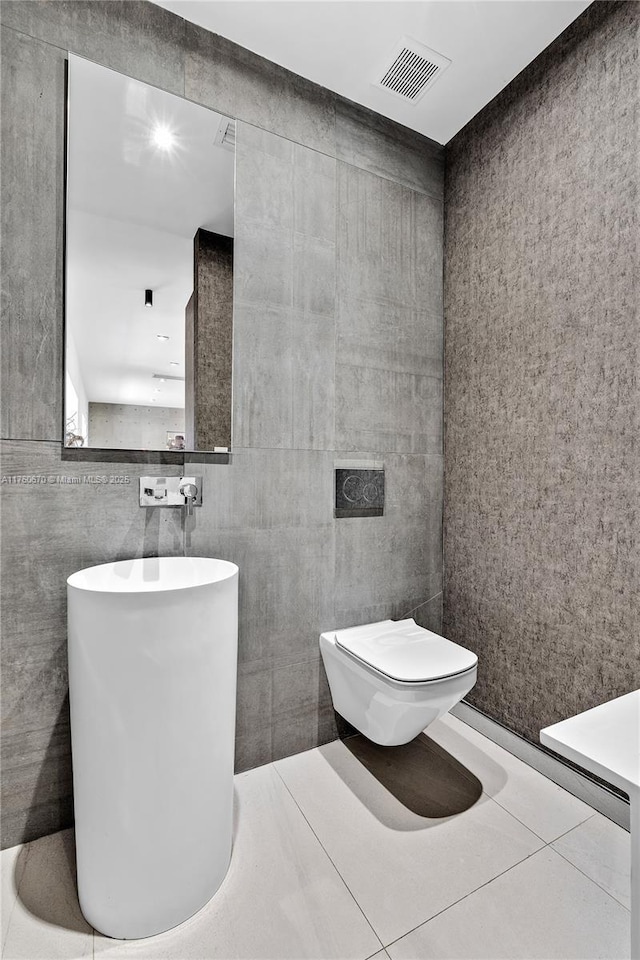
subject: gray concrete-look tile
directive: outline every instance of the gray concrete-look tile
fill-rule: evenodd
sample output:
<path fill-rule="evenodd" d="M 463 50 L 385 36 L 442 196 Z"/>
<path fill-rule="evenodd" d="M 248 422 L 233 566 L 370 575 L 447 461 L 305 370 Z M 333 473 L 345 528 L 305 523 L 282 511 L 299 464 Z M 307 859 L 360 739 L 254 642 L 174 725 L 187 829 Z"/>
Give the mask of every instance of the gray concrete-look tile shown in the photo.
<path fill-rule="evenodd" d="M 61 460 L 61 444 L 12 441 L 3 444 L 3 473 L 10 481 L 2 487 L 4 532 L 3 549 L 5 596 L 5 614 L 15 630 L 20 631 L 32 605 L 57 600 L 64 595 L 66 577 L 82 566 L 138 556 L 173 555 L 183 550 L 179 511 L 139 508 L 138 477 L 150 473 L 161 473 L 156 466 L 135 464 L 91 464 Z M 163 466 L 162 474 L 178 474 L 182 468 Z M 114 479 L 114 483 L 92 481 L 97 476 Z M 25 607 L 24 594 L 27 583 L 31 603 Z M 45 482 L 10 482 L 34 479 Z"/>
<path fill-rule="evenodd" d="M 422 310 L 428 310 L 441 317 L 443 310 L 443 290 L 444 210 L 442 202 L 414 192 L 412 199 L 414 208 L 416 277 L 416 301 Z"/>
<path fill-rule="evenodd" d="M 317 655 L 319 634 L 330 625 L 333 618 L 333 526 L 327 525 L 304 531 L 299 528 L 252 534 L 253 547 L 247 550 L 245 584 L 241 617 L 242 634 L 246 645 L 245 658 L 284 662 L 308 659 Z"/>
<path fill-rule="evenodd" d="M 426 624 L 419 621 L 428 616 L 427 611 L 432 601 L 434 605 L 433 616 L 437 620 L 438 598 L 442 595 L 438 591 L 442 591 L 442 574 L 440 569 L 435 569 L 431 574 L 427 574 L 423 597 L 408 601 L 404 599 L 399 603 L 394 603 L 394 612 L 392 618 L 397 620 L 411 618 L 415 619 L 418 624 L 428 629 L 434 629 Z M 441 633 L 440 629 L 433 632 Z"/>
<path fill-rule="evenodd" d="M 441 455 L 419 455 L 386 453 L 383 458 L 385 473 L 385 516 L 400 521 L 410 518 L 423 522 L 436 523 L 441 522 L 441 509 L 443 490 L 444 463 Z"/>
<path fill-rule="evenodd" d="M 307 719 L 316 713 L 318 695 L 319 653 L 314 659 L 302 660 L 287 664 L 280 664 L 273 669 L 273 708 L 274 716 L 280 719 L 294 723 L 303 718 Z M 301 750 L 308 749 L 302 746 Z"/>
<path fill-rule="evenodd" d="M 293 164 L 298 151 L 309 152 L 285 137 L 270 132 L 258 126 L 238 120 L 236 124 L 236 145 L 237 155 L 241 156 L 258 154 L 279 160 L 284 165 L 288 166 Z M 310 151 L 314 156 L 316 151 Z"/>
<path fill-rule="evenodd" d="M 295 528 L 312 533 L 316 527 L 331 525 L 332 517 L 332 454 L 323 451 L 293 450 L 289 451 L 255 451 L 251 454 L 257 473 L 258 481 L 256 489 L 256 525 L 266 528 Z"/>
<path fill-rule="evenodd" d="M 338 163 L 338 200 L 337 243 L 338 259 L 337 290 L 339 298 L 367 299 L 382 303 L 395 303 L 405 305 L 416 305 L 415 217 L 412 191 L 397 184 L 343 163 Z"/>
<path fill-rule="evenodd" d="M 317 656 L 319 634 L 333 625 L 333 592 L 334 528 L 332 522 L 303 528 L 295 526 L 225 532 L 199 541 L 195 549 L 199 555 L 214 555 L 237 563 L 240 571 L 239 588 L 239 662 L 259 661 L 266 665 L 312 659 Z"/>
<path fill-rule="evenodd" d="M 235 443 L 240 447 L 291 448 L 293 437 L 293 395 L 292 310 L 264 304 L 243 302 L 236 298 L 234 305 L 233 435 Z"/>
<path fill-rule="evenodd" d="M 335 282 L 336 252 L 335 243 L 300 234 L 294 234 L 293 241 L 293 301 L 294 309 L 299 312 L 307 312 L 333 319 L 335 311 Z"/>
<path fill-rule="evenodd" d="M 183 46 L 185 23 L 181 18 L 158 6 L 137 0 L 74 0 L 52 3 L 41 0 L 11 0 L 2 4 L 1 17 L 4 24 L 47 43 L 80 55 L 124 74 L 182 96 L 184 89 Z"/>
<path fill-rule="evenodd" d="M 336 305 L 336 319 L 337 329 L 336 356 L 340 363 L 443 378 L 443 328 L 442 313 L 429 313 L 407 304 L 378 303 L 369 299 L 356 299 L 345 296 L 339 298 Z"/>
<path fill-rule="evenodd" d="M 273 756 L 272 739 L 272 726 L 262 727 L 258 730 L 253 729 L 249 736 L 236 736 L 235 747 L 235 772 L 240 773 L 251 770 L 271 762 Z"/>
<path fill-rule="evenodd" d="M 294 230 L 301 234 L 330 242 L 335 242 L 336 234 L 336 180 L 337 172 L 335 159 L 298 145 L 294 145 Z"/>
<path fill-rule="evenodd" d="M 333 627 L 337 629 L 371 623 L 377 623 L 384 620 L 400 620 L 415 617 L 415 613 L 426 601 L 419 596 L 411 595 L 408 587 L 406 594 L 399 593 L 396 600 L 384 602 L 376 602 L 375 598 L 359 606 L 352 604 L 348 600 L 336 601 Z M 424 591 L 425 594 L 429 592 L 428 586 Z M 427 581 L 432 580 L 428 576 Z M 436 579 L 441 579 L 439 575 Z"/>
<path fill-rule="evenodd" d="M 117 464 L 86 463 L 61 460 L 61 444 L 12 441 L 2 443 L 3 473 L 9 479 L 39 479 L 46 482 L 9 482 L 2 486 L 3 539 L 2 544 L 4 643 L 5 649 L 20 648 L 20 659 L 48 659 L 53 641 L 60 644 L 65 636 L 59 632 L 65 612 L 66 578 L 76 570 L 95 564 L 140 556 L 175 555 L 183 551 L 179 511 L 158 509 L 144 510 L 139 507 L 138 476 L 161 472 L 157 466 L 125 463 Z M 178 475 L 182 468 L 162 466 L 162 474 Z M 116 483 L 91 482 L 96 476 L 113 477 Z M 24 603 L 25 591 L 31 600 Z M 26 646 L 32 649 L 25 655 Z"/>
<path fill-rule="evenodd" d="M 373 601 L 359 606 L 355 604 L 351 605 L 347 601 L 340 605 L 336 603 L 332 629 L 338 629 L 365 624 L 378 622 L 390 619 L 403 619 L 408 612 L 416 608 L 421 602 L 420 597 L 408 597 L 397 600 L 377 603 Z"/>
<path fill-rule="evenodd" d="M 424 454 L 440 454 L 442 450 L 442 381 L 437 378 L 350 365 L 337 362 L 336 367 L 336 430 L 335 443 L 338 450 L 376 449 L 382 452 L 400 452 Z"/>
<path fill-rule="evenodd" d="M 294 212 L 293 145 L 284 139 L 246 124 L 238 123 L 238 132 L 236 140 L 236 203 L 235 216 L 239 226 L 249 220 L 254 220 L 267 230 L 274 229 L 285 231 L 293 230 Z"/>
<path fill-rule="evenodd" d="M 336 142 L 338 159 L 399 182 L 413 189 L 423 191 L 437 198 L 442 198 L 444 190 L 444 148 L 415 132 L 394 123 L 354 103 L 336 98 Z"/>
<path fill-rule="evenodd" d="M 258 304 L 264 307 L 288 308 L 292 306 L 294 265 L 292 236 L 289 230 L 270 226 L 267 222 L 248 221 L 238 221 L 234 247 L 234 307 L 236 301 Z M 234 333 L 236 316 L 234 309 Z"/>
<path fill-rule="evenodd" d="M 66 716 L 66 701 L 68 690 L 66 638 L 66 629 L 63 629 L 59 644 L 52 644 L 48 658 L 42 657 L 43 647 L 36 648 L 36 652 L 28 650 L 24 656 L 14 637 L 10 646 L 2 651 L 2 712 L 3 736 L 28 733 L 32 731 L 53 730 L 58 722 L 64 708 Z"/>
<path fill-rule="evenodd" d="M 204 478 L 206 499 L 197 517 L 192 539 L 193 548 L 202 551 L 214 545 L 218 532 L 234 530 L 240 533 L 248 533 L 255 528 L 263 530 L 294 527 L 309 528 L 330 523 L 332 519 L 332 454 L 321 451 L 253 448 L 234 450 L 229 465 L 205 465 Z"/>
<path fill-rule="evenodd" d="M 304 313 L 294 313 L 292 332 L 292 366 L 293 418 L 292 444 L 295 449 L 331 450 L 334 445 L 335 350 L 335 325 L 333 317 Z"/>
<path fill-rule="evenodd" d="M 477 957 L 537 959 L 558 958 L 574 958 L 629 957 L 629 914 L 623 907 L 552 850 L 546 847 L 430 921 L 387 948 L 392 960 L 413 960 L 417 956 L 430 960 L 466 960 Z"/>
<path fill-rule="evenodd" d="M 47 440 L 62 439 L 62 228 L 63 200 L 65 53 L 53 47 L 4 27 L 1 40 L 2 48 L 2 236 L 2 292 L 3 314 L 2 337 L 2 437 Z M 21 9 L 31 4 L 17 4 Z"/>
<path fill-rule="evenodd" d="M 71 573 L 91 565 L 139 556 L 175 555 L 183 552 L 179 511 L 139 508 L 137 477 L 160 472 L 157 467 L 142 464 L 86 463 L 62 460 L 59 442 L 7 441 L 2 442 L 3 475 L 10 481 L 2 485 L 3 670 L 3 782 L 7 792 L 3 821 L 3 843 L 11 845 L 47 829 L 56 829 L 69 823 L 71 794 L 66 695 L 66 579 Z M 105 475 L 131 482 L 93 483 L 92 478 Z M 161 474 L 182 472 L 180 467 L 164 467 Z"/>
<path fill-rule="evenodd" d="M 191 473 L 200 473 L 203 478 L 203 505 L 201 509 L 194 511 L 194 523 L 191 536 L 190 551 L 203 556 L 215 543 L 215 536 L 220 533 L 245 527 L 252 527 L 255 523 L 255 495 L 256 473 L 251 459 L 252 453 L 234 444 L 228 463 L 191 464 L 186 468 Z"/>
<path fill-rule="evenodd" d="M 441 591 L 435 596 L 419 606 L 409 614 L 416 622 L 420 626 L 437 634 L 442 635 L 443 627 L 443 595 Z"/>
<path fill-rule="evenodd" d="M 273 670 L 273 760 L 307 750 L 337 737 L 337 730 L 331 697 L 323 666 L 317 657 L 311 660 L 275 666 Z"/>
<path fill-rule="evenodd" d="M 336 520 L 335 595 L 336 610 L 346 610 L 386 602 L 394 605 L 415 598 L 424 601 L 437 593 L 439 587 L 431 581 L 431 574 L 435 574 L 439 581 L 441 566 L 441 539 L 436 531 L 431 537 L 410 517 L 401 522 L 382 517 Z"/>
<path fill-rule="evenodd" d="M 31 729 L 12 733 L 3 727 L 2 760 L 2 846 L 9 846 L 26 842 L 70 826 L 73 822 L 72 777 L 68 707 L 66 703 L 60 712 L 60 718 L 52 725 L 39 729 Z"/>
<path fill-rule="evenodd" d="M 187 22 L 186 26 L 185 95 L 189 98 L 291 140 L 322 151 L 335 155 L 335 119 L 334 94 L 229 41 Z"/>
<path fill-rule="evenodd" d="M 268 763 L 272 760 L 272 674 L 270 666 L 260 663 L 245 663 L 241 662 L 238 669 L 236 727 L 235 767 L 237 773 Z"/>

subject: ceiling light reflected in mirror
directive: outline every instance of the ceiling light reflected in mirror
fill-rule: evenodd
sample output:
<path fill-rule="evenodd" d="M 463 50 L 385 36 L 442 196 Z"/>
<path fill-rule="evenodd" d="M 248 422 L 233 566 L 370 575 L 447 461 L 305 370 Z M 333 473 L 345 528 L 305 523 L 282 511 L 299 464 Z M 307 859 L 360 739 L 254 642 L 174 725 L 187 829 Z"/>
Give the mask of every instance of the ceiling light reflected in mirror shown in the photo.
<path fill-rule="evenodd" d="M 176 136 L 170 128 L 164 124 L 159 123 L 152 129 L 151 141 L 156 148 L 162 151 L 171 153 L 177 143 Z"/>

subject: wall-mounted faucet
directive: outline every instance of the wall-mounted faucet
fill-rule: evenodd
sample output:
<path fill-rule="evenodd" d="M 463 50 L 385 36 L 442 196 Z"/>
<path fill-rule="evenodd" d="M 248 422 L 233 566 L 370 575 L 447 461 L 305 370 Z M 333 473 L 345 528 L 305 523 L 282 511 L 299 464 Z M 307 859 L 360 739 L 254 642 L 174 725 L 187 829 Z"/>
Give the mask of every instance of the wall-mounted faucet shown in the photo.
<path fill-rule="evenodd" d="M 140 477 L 140 507 L 151 507 L 164 506 L 169 507 L 186 506 L 187 517 L 193 514 L 193 507 L 202 505 L 202 477 L 192 476 L 183 477 Z"/>
<path fill-rule="evenodd" d="M 198 487 L 195 481 L 197 478 L 181 478 L 180 480 L 179 491 L 184 497 L 186 508 L 186 514 L 188 517 L 193 515 L 193 508 L 198 498 Z M 200 506 L 201 504 L 201 495 L 200 497 Z"/>

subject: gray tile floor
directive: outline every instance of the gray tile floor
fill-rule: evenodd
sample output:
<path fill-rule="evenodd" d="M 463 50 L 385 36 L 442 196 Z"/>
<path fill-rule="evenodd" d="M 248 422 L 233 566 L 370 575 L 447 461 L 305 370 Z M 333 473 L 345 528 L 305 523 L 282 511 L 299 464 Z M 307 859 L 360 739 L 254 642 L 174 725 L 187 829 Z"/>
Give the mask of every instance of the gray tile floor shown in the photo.
<path fill-rule="evenodd" d="M 337 741 L 237 776 L 234 851 L 228 875 L 215 897 L 198 915 L 167 934 L 141 941 L 114 941 L 97 934 L 84 922 L 77 903 L 73 871 L 73 838 L 70 830 L 2 852 L 2 957 L 52 960 L 84 957 L 157 960 L 332 958 L 336 960 L 462 958 L 629 958 L 629 834 L 457 719 L 448 715 L 429 728 L 428 735 L 401 751 L 371 750 L 366 743 Z"/>

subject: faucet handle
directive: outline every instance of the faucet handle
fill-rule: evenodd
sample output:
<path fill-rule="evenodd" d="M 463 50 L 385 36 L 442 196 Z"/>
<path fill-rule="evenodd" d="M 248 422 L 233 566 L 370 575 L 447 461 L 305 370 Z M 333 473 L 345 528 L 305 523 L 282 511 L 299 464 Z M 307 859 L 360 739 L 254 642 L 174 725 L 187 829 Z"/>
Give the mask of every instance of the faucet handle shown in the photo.
<path fill-rule="evenodd" d="M 189 481 L 183 480 L 180 484 L 179 491 L 185 498 L 191 500 L 192 502 L 196 500 L 198 491 L 196 484 Z"/>
<path fill-rule="evenodd" d="M 200 506 L 202 503 L 202 477 L 186 476 L 188 477 L 180 477 L 178 487 L 179 495 L 185 498 L 183 502 L 186 507 L 187 515 L 191 517 L 194 506 Z"/>

